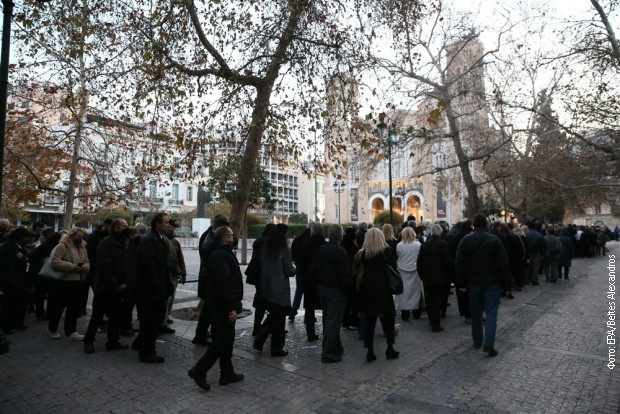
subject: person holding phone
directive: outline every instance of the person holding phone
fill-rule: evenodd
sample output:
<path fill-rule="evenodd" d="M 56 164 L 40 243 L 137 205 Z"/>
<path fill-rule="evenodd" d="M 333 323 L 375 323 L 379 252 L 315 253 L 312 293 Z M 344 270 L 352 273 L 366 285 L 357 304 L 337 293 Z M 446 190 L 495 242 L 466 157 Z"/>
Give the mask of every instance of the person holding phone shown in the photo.
<path fill-rule="evenodd" d="M 64 324 L 65 335 L 71 340 L 80 341 L 85 337 L 76 330 L 81 295 L 90 267 L 84 240 L 87 232 L 81 228 L 73 228 L 63 235 L 60 242 L 52 251 L 50 255 L 51 265 L 54 270 L 64 273 L 63 279 L 50 281 L 48 304 L 48 315 L 49 319 L 48 328 L 49 334 L 52 339 L 60 339 L 60 335 L 57 331 L 61 316 L 66 309 Z"/>

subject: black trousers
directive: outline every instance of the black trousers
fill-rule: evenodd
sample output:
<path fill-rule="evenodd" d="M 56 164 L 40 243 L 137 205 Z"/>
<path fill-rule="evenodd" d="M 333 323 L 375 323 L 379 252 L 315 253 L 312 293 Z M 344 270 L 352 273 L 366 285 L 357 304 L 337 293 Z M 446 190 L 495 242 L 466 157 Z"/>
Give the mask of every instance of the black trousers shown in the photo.
<path fill-rule="evenodd" d="M 111 293 L 103 295 L 95 295 L 92 302 L 93 309 L 87 330 L 85 335 L 84 342 L 91 345 L 95 340 L 96 332 L 101 323 L 105 314 L 108 314 L 108 320 L 107 335 L 108 343 L 114 343 L 119 341 L 120 335 L 122 307 L 122 299 L 120 295 Z"/>
<path fill-rule="evenodd" d="M 388 347 L 394 345 L 395 341 L 395 315 L 391 314 L 385 314 L 379 318 L 385 335 Z M 377 314 L 366 314 L 366 325 L 364 343 L 365 348 L 368 348 L 369 352 L 374 349 L 374 335 L 377 318 Z"/>
<path fill-rule="evenodd" d="M 137 301 L 137 308 L 140 319 L 140 332 L 134 342 L 134 348 L 138 349 L 141 358 L 148 358 L 156 354 L 155 345 L 161 323 L 166 311 L 166 302 L 164 300 L 160 302 L 147 302 Z"/>
<path fill-rule="evenodd" d="M 344 349 L 341 340 L 340 331 L 347 303 L 347 295 L 338 288 L 319 286 L 318 291 L 323 311 L 323 330 L 322 353 L 322 358 L 339 358 L 343 353 Z"/>
<path fill-rule="evenodd" d="M 456 290 L 455 288 L 459 312 L 459 315 L 464 317 L 471 320 L 471 311 L 470 307 L 469 294 L 467 291 L 463 293 L 457 286 Z"/>
<path fill-rule="evenodd" d="M 24 320 L 29 304 L 29 287 L 25 280 L 21 281 L 8 281 L 2 284 L 2 288 L 4 292 L 4 296 L 2 310 L 0 313 L 0 328 L 6 331 L 23 327 L 24 325 Z"/>
<path fill-rule="evenodd" d="M 291 308 L 272 304 L 266 304 L 266 308 L 269 313 L 266 319 L 259 330 L 256 340 L 256 344 L 262 347 L 271 334 L 271 353 L 283 350 L 285 343 L 285 326 L 286 318 L 291 312 Z"/>
<path fill-rule="evenodd" d="M 45 301 L 49 295 L 49 285 L 53 282 L 46 278 L 37 275 L 34 279 L 35 308 L 37 317 L 43 318 L 48 315 L 45 307 Z"/>
<path fill-rule="evenodd" d="M 56 332 L 62 315 L 65 310 L 64 327 L 65 335 L 69 336 L 76 331 L 78 314 L 81 303 L 81 294 L 83 291 L 85 282 L 79 281 L 52 281 L 50 284 L 48 304 L 48 315 L 49 319 L 48 328 L 50 332 Z"/>
<path fill-rule="evenodd" d="M 210 317 L 212 333 L 212 343 L 193 368 L 197 374 L 206 376 L 207 373 L 219 359 L 220 377 L 229 377 L 233 375 L 234 371 L 232 363 L 233 346 L 235 337 L 235 322 L 229 320 L 227 311 L 218 308 L 213 306 L 206 305 Z"/>
<path fill-rule="evenodd" d="M 211 326 L 211 320 L 209 312 L 206 301 L 205 301 L 201 310 L 199 317 L 198 322 L 195 333 L 195 340 L 200 341 L 206 341 L 208 336 L 209 329 Z"/>
<path fill-rule="evenodd" d="M 431 326 L 435 328 L 440 327 L 441 316 L 445 303 L 446 298 L 445 295 L 446 290 L 445 286 L 426 286 L 426 292 L 427 312 Z"/>

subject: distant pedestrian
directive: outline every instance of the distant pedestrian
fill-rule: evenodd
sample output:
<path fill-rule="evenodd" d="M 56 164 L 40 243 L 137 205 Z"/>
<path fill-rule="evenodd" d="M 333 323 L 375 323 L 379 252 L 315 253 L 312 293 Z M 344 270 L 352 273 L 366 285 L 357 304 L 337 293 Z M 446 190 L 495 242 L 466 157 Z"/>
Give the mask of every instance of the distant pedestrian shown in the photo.
<path fill-rule="evenodd" d="M 545 248 L 545 254 L 543 260 L 543 266 L 547 284 L 548 283 L 557 283 L 558 275 L 558 261 L 562 251 L 562 244 L 555 235 L 555 230 L 550 227 L 546 229 L 547 236 L 544 236 Z"/>
<path fill-rule="evenodd" d="M 207 276 L 206 293 L 206 304 L 211 321 L 213 342 L 199 361 L 187 373 L 201 389 L 209 390 L 210 386 L 206 381 L 207 373 L 219 359 L 220 375 L 219 385 L 223 385 L 243 381 L 244 375 L 235 373 L 232 363 L 233 346 L 235 337 L 235 325 L 238 315 L 242 310 L 241 303 L 243 296 L 243 283 L 240 266 L 233 250 L 234 233 L 228 226 L 220 226 L 213 234 L 214 249 L 209 255 L 205 264 L 205 271 Z"/>
<path fill-rule="evenodd" d="M 441 326 L 441 320 L 442 306 L 446 299 L 446 287 L 449 286 L 453 271 L 453 266 L 448 244 L 440 238 L 443 231 L 440 225 L 436 224 L 431 227 L 431 237 L 421 246 L 417 261 L 417 270 L 422 281 L 427 294 L 427 311 L 432 330 L 432 332 L 440 332 L 444 330 Z"/>
<path fill-rule="evenodd" d="M 268 223 L 265 227 L 261 235 L 254 242 L 252 246 L 253 251 L 251 260 L 246 270 L 245 274 L 247 275 L 246 282 L 247 283 L 255 286 L 255 293 L 252 304 L 255 309 L 254 314 L 254 319 L 252 336 L 257 336 L 259 333 L 266 312 L 264 304 L 261 298 L 261 292 L 260 283 L 262 268 L 262 251 L 267 235 L 277 226 L 273 223 Z"/>
<path fill-rule="evenodd" d="M 61 338 L 57 331 L 61 316 L 65 310 L 64 327 L 65 335 L 71 340 L 81 341 L 85 337 L 76 331 L 78 314 L 80 310 L 81 302 L 90 266 L 85 244 L 86 231 L 80 228 L 72 228 L 63 236 L 58 244 L 50 253 L 51 267 L 55 270 L 64 273 L 62 280 L 51 280 L 48 304 L 49 321 L 48 325 L 49 335 L 53 340 Z"/>
<path fill-rule="evenodd" d="M 572 257 L 574 253 L 574 245 L 570 237 L 568 228 L 562 228 L 559 234 L 558 239 L 562 245 L 562 252 L 558 259 L 558 276 L 560 280 L 569 281 L 569 273 L 572 262 Z"/>
<path fill-rule="evenodd" d="M 29 304 L 29 281 L 27 277 L 27 271 L 28 263 L 26 250 L 23 245 L 28 238 L 30 233 L 28 229 L 24 227 L 18 227 L 10 232 L 6 241 L 0 245 L 0 288 L 4 294 L 2 307 L 0 310 L 0 328 L 7 334 L 14 330 L 20 330 L 25 328 L 24 321 Z"/>
<path fill-rule="evenodd" d="M 329 227 L 328 243 L 323 245 L 313 257 L 309 271 L 317 280 L 319 298 L 323 312 L 323 337 L 321 363 L 332 363 L 341 361 L 344 350 L 340 337 L 340 330 L 347 304 L 348 293 L 353 285 L 352 274 L 352 268 L 346 251 L 340 244 L 343 237 L 343 229 L 339 224 L 334 224 Z"/>
<path fill-rule="evenodd" d="M 291 311 L 290 286 L 289 278 L 294 276 L 296 272 L 291 253 L 287 245 L 287 236 L 288 226 L 279 223 L 267 236 L 262 252 L 261 277 L 260 284 L 261 298 L 268 313 L 266 320 L 262 325 L 253 345 L 254 349 L 261 351 L 266 340 L 271 334 L 271 357 L 280 357 L 288 355 L 288 351 L 284 349 L 285 343 L 285 327 L 286 317 Z"/>
<path fill-rule="evenodd" d="M 318 295 L 318 287 L 316 279 L 309 272 L 310 265 L 313 257 L 318 250 L 326 243 L 322 225 L 318 223 L 313 223 L 311 227 L 311 233 L 310 237 L 303 247 L 296 270 L 301 276 L 304 282 L 304 321 L 308 342 L 316 341 L 319 337 L 316 333 L 316 319 L 315 310 L 321 309 L 321 304 Z"/>
<path fill-rule="evenodd" d="M 366 358 L 368 363 L 377 359 L 374 350 L 374 335 L 377 318 L 379 318 L 386 338 L 387 348 L 385 353 L 387 359 L 397 359 L 400 353 L 394 350 L 395 338 L 395 309 L 393 297 L 390 290 L 390 277 L 386 266 L 396 269 L 396 259 L 393 250 L 388 246 L 380 229 L 372 228 L 366 233 L 363 246 L 356 256 L 354 271 L 357 277 L 356 283 L 357 287 L 358 308 L 360 313 L 366 322 L 364 345 L 367 350 Z"/>
<path fill-rule="evenodd" d="M 295 265 L 299 267 L 302 261 L 303 249 L 310 238 L 312 225 L 316 224 L 311 220 L 307 225 L 306 229 L 299 235 L 294 238 L 291 245 L 292 258 Z M 304 277 L 305 273 L 297 271 L 296 276 L 296 285 L 294 297 L 292 305 L 292 311 L 290 316 L 289 314 L 289 319 L 292 323 L 300 308 L 302 299 L 305 291 L 304 286 Z"/>
<path fill-rule="evenodd" d="M 496 325 L 501 291 L 510 292 L 510 271 L 508 259 L 505 249 L 500 239 L 488 233 L 486 215 L 479 213 L 473 218 L 474 232 L 464 237 L 458 248 L 456 259 L 456 266 L 457 278 L 462 286 L 466 284 L 470 299 L 472 326 L 472 337 L 475 348 L 483 347 L 483 351 L 490 356 L 496 356 L 498 353 L 495 347 Z M 483 311 L 486 318 L 484 335 L 482 325 L 482 317 Z"/>
<path fill-rule="evenodd" d="M 421 246 L 420 242 L 416 240 L 416 234 L 413 228 L 408 227 L 402 230 L 401 241 L 397 246 L 396 252 L 398 267 L 400 273 L 403 280 L 403 285 L 404 289 L 402 294 L 396 296 L 395 300 L 396 306 L 400 311 L 402 320 L 406 322 L 409 321 L 412 314 L 414 319 L 419 319 L 421 314 L 421 309 L 424 298 L 424 287 L 417 270 L 417 262 L 418 256 Z"/>
<path fill-rule="evenodd" d="M 151 231 L 140 238 L 137 255 L 135 280 L 129 285 L 130 294 L 136 301 L 140 324 L 140 330 L 138 336 L 134 341 L 132 348 L 139 351 L 140 362 L 151 363 L 165 363 L 165 358 L 156 354 L 155 345 L 161 323 L 166 311 L 166 300 L 172 293 L 172 286 L 167 268 L 168 244 L 164 239 L 169 220 L 168 214 L 158 212 L 151 221 Z"/>

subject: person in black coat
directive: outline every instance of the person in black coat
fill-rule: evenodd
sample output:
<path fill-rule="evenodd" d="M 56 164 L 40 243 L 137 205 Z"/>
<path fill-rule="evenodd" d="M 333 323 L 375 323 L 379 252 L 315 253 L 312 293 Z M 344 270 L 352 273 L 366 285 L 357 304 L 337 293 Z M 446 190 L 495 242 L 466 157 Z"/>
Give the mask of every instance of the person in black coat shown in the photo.
<path fill-rule="evenodd" d="M 446 240 L 450 249 L 451 259 L 454 264 L 459 244 L 464 237 L 473 231 L 471 221 L 470 219 L 455 224 L 449 234 L 447 235 Z M 459 315 L 465 318 L 465 323 L 471 323 L 471 313 L 468 293 L 465 290 L 466 286 L 459 285 L 457 280 L 455 280 L 456 293 Z"/>
<path fill-rule="evenodd" d="M 91 354 L 95 351 L 93 344 L 97 330 L 103 318 L 104 314 L 108 315 L 109 321 L 107 329 L 107 337 L 106 350 L 125 350 L 129 346 L 119 343 L 122 313 L 122 305 L 123 294 L 127 287 L 126 279 L 125 254 L 126 256 L 124 230 L 128 228 L 127 222 L 121 218 L 113 221 L 110 234 L 99 243 L 97 250 L 97 263 L 93 287 L 94 293 L 91 318 L 84 339 L 84 349 L 87 354 Z"/>
<path fill-rule="evenodd" d="M 18 227 L 8 234 L 7 240 L 0 247 L 0 287 L 4 292 L 3 304 L 0 313 L 0 327 L 4 332 L 8 334 L 15 330 L 25 329 L 24 322 L 29 303 L 28 297 L 29 285 L 26 273 L 28 264 L 26 251 L 23 246 L 29 236 L 29 230 L 24 227 Z"/>
<path fill-rule="evenodd" d="M 453 271 L 452 260 L 448 244 L 441 237 L 443 231 L 440 225 L 436 224 L 431 227 L 431 237 L 421 246 L 417 261 L 417 270 L 421 280 L 423 281 L 426 294 L 427 310 L 430 324 L 432 328 L 432 332 L 440 332 L 444 330 L 440 325 L 442 306 L 446 299 L 445 295 L 450 282 Z"/>
<path fill-rule="evenodd" d="M 235 336 L 235 325 L 238 315 L 242 311 L 241 303 L 243 296 L 243 283 L 240 266 L 232 249 L 234 237 L 233 231 L 227 226 L 219 227 L 214 233 L 214 248 L 208 256 L 205 265 L 205 271 L 207 276 L 206 295 L 206 303 L 211 321 L 213 342 L 199 361 L 187 373 L 201 389 L 209 390 L 210 386 L 206 381 L 207 373 L 218 360 L 220 369 L 219 385 L 225 385 L 243 380 L 244 376 L 234 372 L 232 361 L 233 347 Z"/>
<path fill-rule="evenodd" d="M 305 311 L 304 318 L 304 323 L 306 327 L 307 338 L 308 342 L 312 342 L 318 339 L 315 328 L 316 319 L 315 314 L 315 309 L 322 309 L 318 295 L 317 281 L 309 273 L 310 264 L 315 253 L 326 243 L 324 238 L 322 226 L 318 223 L 313 223 L 311 227 L 311 236 L 305 245 L 299 258 L 299 263 L 296 263 L 297 267 L 297 272 L 303 280 L 304 286 L 304 307 Z"/>
<path fill-rule="evenodd" d="M 374 332 L 377 319 L 379 317 L 386 339 L 387 346 L 386 359 L 396 359 L 400 355 L 393 347 L 395 340 L 395 307 L 393 297 L 390 288 L 390 276 L 387 269 L 388 265 L 395 269 L 397 268 L 395 253 L 386 243 L 383 233 L 377 228 L 371 228 L 366 234 L 363 247 L 355 257 L 355 266 L 358 307 L 360 313 L 364 315 L 366 322 L 364 345 L 367 350 L 367 362 L 373 362 L 376 358 L 374 351 Z"/>
<path fill-rule="evenodd" d="M 572 239 L 570 237 L 570 233 L 568 228 L 562 228 L 559 234 L 558 239 L 562 245 L 562 252 L 559 257 L 558 262 L 558 275 L 560 280 L 564 279 L 565 281 L 569 281 L 569 272 L 571 265 L 572 261 L 572 257 L 574 254 L 574 247 Z"/>
<path fill-rule="evenodd" d="M 194 337 L 192 343 L 196 345 L 209 345 L 210 341 L 208 340 L 210 323 L 207 306 L 205 305 L 207 284 L 207 276 L 205 268 L 206 261 L 210 252 L 216 247 L 214 244 L 214 231 L 221 227 L 230 225 L 225 216 L 219 214 L 214 217 L 214 224 L 205 231 L 201 236 L 199 240 L 199 245 L 200 265 L 198 279 L 198 296 L 201 300 L 202 305 Z"/>
<path fill-rule="evenodd" d="M 323 311 L 323 338 L 321 363 L 331 363 L 341 361 L 344 350 L 340 337 L 340 329 L 347 303 L 347 298 L 353 284 L 352 275 L 352 268 L 349 262 L 347 251 L 340 245 L 343 235 L 343 229 L 339 224 L 334 224 L 329 227 L 328 243 L 323 245 L 313 257 L 309 272 L 317 282 L 319 297 Z"/>
<path fill-rule="evenodd" d="M 157 213 L 151 221 L 151 231 L 141 237 L 138 247 L 135 279 L 129 287 L 131 296 L 135 299 L 140 319 L 140 331 L 131 348 L 139 351 L 140 361 L 150 363 L 162 363 L 166 359 L 156 354 L 155 345 L 161 323 L 166 311 L 166 301 L 173 291 L 173 287 L 167 269 L 168 244 L 164 239 L 169 220 L 169 216 L 164 213 Z"/>
<path fill-rule="evenodd" d="M 355 288 L 355 278 L 352 273 L 351 278 L 352 282 L 350 291 L 348 292 L 347 305 L 343 319 L 342 326 L 346 329 L 354 329 L 358 327 L 359 323 L 357 312 Z M 348 265 L 352 268 L 354 258 L 359 248 L 356 241 L 355 230 L 353 227 L 346 227 L 341 245 L 346 250 L 349 260 Z"/>
<path fill-rule="evenodd" d="M 479 348 L 484 345 L 483 350 L 490 356 L 496 356 L 498 353 L 494 346 L 500 295 L 502 289 L 510 294 L 510 271 L 507 254 L 499 238 L 488 233 L 486 216 L 479 212 L 473 219 L 474 232 L 464 237 L 458 248 L 455 265 L 457 278 L 460 285 L 465 285 L 469 294 L 472 320 L 472 336 L 474 347 Z M 482 327 L 482 315 L 484 311 L 486 319 L 484 333 Z"/>
<path fill-rule="evenodd" d="M 45 302 L 48 296 L 50 280 L 48 278 L 38 275 L 43 266 L 45 258 L 49 257 L 52 250 L 60 241 L 62 234 L 55 232 L 48 235 L 44 241 L 32 251 L 28 257 L 30 267 L 29 271 L 34 275 L 34 288 L 36 317 L 38 321 L 48 321 L 45 305 Z"/>
<path fill-rule="evenodd" d="M 310 237 L 311 228 L 314 222 L 310 221 L 303 233 L 295 237 L 291 245 L 291 252 L 293 261 L 297 267 L 302 261 L 303 250 Z M 293 301 L 291 314 L 289 316 L 289 321 L 294 321 L 295 316 L 296 316 L 301 305 L 301 301 L 304 294 L 304 281 L 302 277 L 298 272 L 295 277 L 296 279 L 296 287 Z"/>
<path fill-rule="evenodd" d="M 111 229 L 111 225 L 113 221 L 111 218 L 106 218 L 103 223 L 95 228 L 88 236 L 86 240 L 86 248 L 90 265 L 90 269 L 86 281 L 83 285 L 80 307 L 80 313 L 83 315 L 87 315 L 86 308 L 88 300 L 89 289 L 93 288 L 94 293 L 94 286 L 93 286 L 97 260 L 96 252 L 99 244 L 103 239 L 109 235 Z"/>
<path fill-rule="evenodd" d="M 260 281 L 262 261 L 262 252 L 267 236 L 276 226 L 274 223 L 268 223 L 265 227 L 261 235 L 254 242 L 252 246 L 253 251 L 252 256 L 245 273 L 247 277 L 245 282 L 255 286 L 255 293 L 252 305 L 255 309 L 254 316 L 254 322 L 252 335 L 257 337 L 265 315 L 265 307 L 261 299 Z"/>

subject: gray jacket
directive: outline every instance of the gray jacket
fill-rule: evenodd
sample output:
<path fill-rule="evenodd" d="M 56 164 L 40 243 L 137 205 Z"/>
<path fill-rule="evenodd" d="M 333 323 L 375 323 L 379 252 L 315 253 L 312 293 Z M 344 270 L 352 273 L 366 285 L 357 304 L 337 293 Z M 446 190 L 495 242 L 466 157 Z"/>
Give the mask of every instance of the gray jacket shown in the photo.
<path fill-rule="evenodd" d="M 261 276 L 260 282 L 262 299 L 267 303 L 287 307 L 291 307 L 290 294 L 290 285 L 289 278 L 295 275 L 296 270 L 293 264 L 291 252 L 287 247 L 279 253 L 276 257 L 263 255 L 262 259 Z"/>

